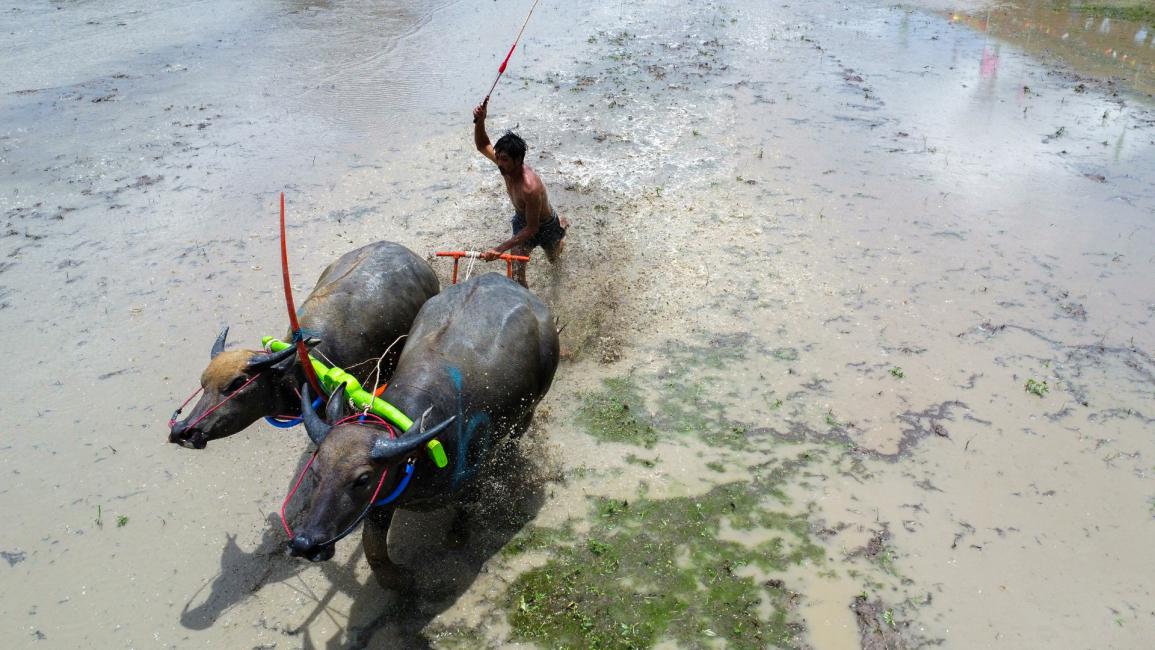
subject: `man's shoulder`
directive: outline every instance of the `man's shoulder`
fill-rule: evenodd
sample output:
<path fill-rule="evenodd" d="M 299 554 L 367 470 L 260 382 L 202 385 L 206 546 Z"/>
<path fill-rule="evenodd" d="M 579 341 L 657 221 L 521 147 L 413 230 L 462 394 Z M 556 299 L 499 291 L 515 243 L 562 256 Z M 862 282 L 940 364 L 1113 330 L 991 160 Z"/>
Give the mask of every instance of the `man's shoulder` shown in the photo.
<path fill-rule="evenodd" d="M 527 165 L 525 165 L 526 174 L 524 176 L 524 185 L 526 190 L 530 192 L 539 192 L 544 190 L 544 184 L 540 176 L 537 172 Z"/>

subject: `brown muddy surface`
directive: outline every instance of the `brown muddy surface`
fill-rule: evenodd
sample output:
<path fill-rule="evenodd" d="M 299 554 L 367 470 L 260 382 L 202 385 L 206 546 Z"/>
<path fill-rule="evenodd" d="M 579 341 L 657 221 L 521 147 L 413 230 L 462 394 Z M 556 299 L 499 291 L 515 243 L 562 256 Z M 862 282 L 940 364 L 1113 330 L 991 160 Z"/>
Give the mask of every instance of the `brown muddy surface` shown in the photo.
<path fill-rule="evenodd" d="M 527 528 L 571 526 L 576 536 L 597 526 L 589 499 L 695 499 L 724 484 L 751 482 L 787 458 L 801 468 L 766 507 L 804 519 L 824 558 L 773 571 L 748 566 L 735 573 L 788 596 L 790 647 L 1148 648 L 1155 621 L 1150 541 L 1155 533 L 1155 120 L 1150 104 L 1151 26 L 1095 23 L 1021 2 L 1018 12 L 927 2 L 924 10 L 861 2 L 541 3 L 490 108 L 490 133 L 517 126 L 559 209 L 574 223 L 565 258 L 555 269 L 536 256 L 528 279 L 566 324 L 562 343 L 571 351 L 519 452 L 504 460 L 469 549 L 446 548 L 447 521 L 438 514 L 401 517 L 391 543 L 425 587 L 406 599 L 380 590 L 352 537 L 329 563 L 309 565 L 287 557 L 276 512 L 309 445 L 302 432 L 259 425 L 197 453 L 165 443 L 168 415 L 193 389 L 221 325 L 239 346 L 285 330 L 276 235 L 276 193 L 286 191 L 294 289 L 301 298 L 324 266 L 342 252 L 373 239 L 393 239 L 419 252 L 490 245 L 504 237 L 510 211 L 496 172 L 471 147 L 469 111 L 486 89 L 529 4 L 478 2 L 229 3 L 207 0 L 145 7 L 123 2 L 30 4 L 0 9 L 0 326 L 9 334 L 0 449 L 4 647 L 505 647 L 528 638 L 510 620 L 509 589 L 526 570 L 548 566 L 560 548 L 508 553 Z M 582 408 L 610 380 L 633 382 L 656 438 L 650 446 L 599 440 L 582 421 Z M 661 647 L 743 646 L 731 630 L 701 628 L 697 641 L 658 637 Z M 754 549 L 778 532 L 725 521 L 717 538 Z M 1119 53 L 1107 68 L 1087 62 L 1108 46 Z"/>

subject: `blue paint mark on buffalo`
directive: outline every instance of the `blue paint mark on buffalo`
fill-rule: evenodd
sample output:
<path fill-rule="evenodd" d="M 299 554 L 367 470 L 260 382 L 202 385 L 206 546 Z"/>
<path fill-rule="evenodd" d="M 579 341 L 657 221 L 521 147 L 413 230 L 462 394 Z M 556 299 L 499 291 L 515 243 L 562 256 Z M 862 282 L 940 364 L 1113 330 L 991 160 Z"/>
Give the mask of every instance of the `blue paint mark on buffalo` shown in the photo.
<path fill-rule="evenodd" d="M 400 567 L 392 563 L 387 552 L 388 528 L 396 508 L 420 510 L 463 503 L 479 490 L 481 469 L 496 467 L 487 462 L 503 437 L 521 435 L 530 424 L 537 405 L 549 390 L 558 364 L 559 343 L 553 314 L 543 302 L 520 285 L 499 274 L 487 274 L 450 287 L 424 304 L 415 320 L 393 376 L 382 398 L 419 423 L 394 441 L 374 425 L 352 422 L 329 427 L 315 422 L 310 434 L 320 445 L 314 467 L 319 481 L 292 546 L 293 554 L 317 561 L 333 557 L 332 538 L 355 521 L 384 472 L 387 491 L 393 489 L 407 462 L 415 462 L 411 482 L 394 502 L 370 510 L 362 534 L 365 554 L 379 582 L 390 589 L 402 583 Z M 440 424 L 453 417 L 453 423 L 435 436 L 451 455 L 451 469 L 438 469 L 425 455 L 421 421 Z"/>
<path fill-rule="evenodd" d="M 490 446 L 488 434 L 491 422 L 490 414 L 483 412 L 474 413 L 466 419 L 463 392 L 463 380 L 461 372 L 456 366 L 450 366 L 448 370 L 456 395 L 456 420 L 457 450 L 452 482 L 453 488 L 457 489 L 461 484 L 475 476 L 479 469 L 478 464 L 468 464 L 470 445 L 479 429 L 483 436 L 481 453 L 484 454 Z"/>

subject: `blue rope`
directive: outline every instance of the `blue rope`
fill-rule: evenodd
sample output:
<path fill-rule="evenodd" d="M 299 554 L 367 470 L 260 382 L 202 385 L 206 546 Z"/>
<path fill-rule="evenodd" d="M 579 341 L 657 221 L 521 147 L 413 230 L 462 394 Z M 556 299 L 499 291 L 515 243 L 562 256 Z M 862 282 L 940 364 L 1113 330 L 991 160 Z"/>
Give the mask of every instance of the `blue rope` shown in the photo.
<path fill-rule="evenodd" d="M 273 416 L 266 416 L 265 419 L 267 423 L 277 428 L 281 428 L 283 429 L 290 428 L 299 424 L 304 420 L 301 417 L 285 419 L 280 419 Z M 321 404 L 323 400 L 319 395 L 314 401 L 312 405 L 314 409 L 317 409 Z"/>
<path fill-rule="evenodd" d="M 413 463 L 406 463 L 406 475 L 392 493 L 386 497 L 373 503 L 374 506 L 386 505 L 396 499 L 406 488 L 409 482 L 413 472 Z"/>

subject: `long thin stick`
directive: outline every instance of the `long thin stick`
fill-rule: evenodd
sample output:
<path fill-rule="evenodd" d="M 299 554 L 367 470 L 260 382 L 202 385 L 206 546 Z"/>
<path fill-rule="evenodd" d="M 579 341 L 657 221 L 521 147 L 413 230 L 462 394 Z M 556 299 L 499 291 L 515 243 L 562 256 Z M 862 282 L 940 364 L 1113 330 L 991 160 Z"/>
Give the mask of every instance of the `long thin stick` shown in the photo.
<path fill-rule="evenodd" d="M 501 64 L 497 75 L 489 91 L 486 95 L 485 102 L 489 99 L 498 82 L 506 69 L 508 63 L 526 27 L 531 16 L 539 1 L 535 0 L 516 38 L 507 55 Z"/>

